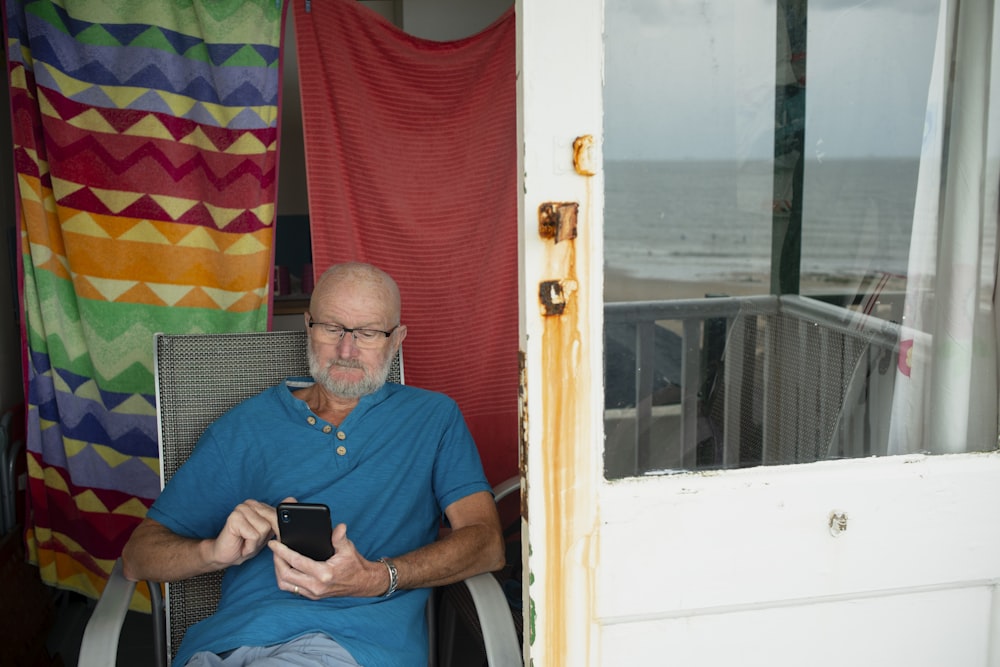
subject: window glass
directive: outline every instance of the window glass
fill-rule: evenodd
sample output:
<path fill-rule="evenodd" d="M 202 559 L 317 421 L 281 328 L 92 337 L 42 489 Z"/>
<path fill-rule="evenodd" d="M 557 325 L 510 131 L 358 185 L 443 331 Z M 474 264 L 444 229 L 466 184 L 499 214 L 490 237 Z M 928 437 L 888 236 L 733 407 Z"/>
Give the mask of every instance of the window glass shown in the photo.
<path fill-rule="evenodd" d="M 832 0 L 609 0 L 605 6 L 605 381 L 606 475 L 611 478 L 641 474 L 799 462 L 887 453 L 894 379 L 899 365 L 899 325 L 903 317 L 914 210 L 938 15 L 937 0 L 840 2 Z"/>
<path fill-rule="evenodd" d="M 802 274 L 810 279 L 802 281 L 802 294 L 841 296 L 863 304 L 887 296 L 885 307 L 871 310 L 898 321 L 907 270 L 914 205 L 938 15 L 938 0 L 917 0 L 905 3 L 879 0 L 865 3 L 810 2 L 808 22 L 808 85 L 804 160 Z"/>

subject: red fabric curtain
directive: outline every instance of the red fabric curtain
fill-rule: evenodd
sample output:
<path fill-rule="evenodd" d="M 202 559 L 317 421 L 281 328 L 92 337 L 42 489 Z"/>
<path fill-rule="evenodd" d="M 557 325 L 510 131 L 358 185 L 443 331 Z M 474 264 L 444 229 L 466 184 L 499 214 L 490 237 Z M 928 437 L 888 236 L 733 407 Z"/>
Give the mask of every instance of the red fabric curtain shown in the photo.
<path fill-rule="evenodd" d="M 403 349 L 406 383 L 447 393 L 459 403 L 478 446 L 492 484 L 518 472 L 518 326 L 515 19 L 512 9 L 478 35 L 452 42 L 434 42 L 407 35 L 370 10 L 350 0 L 313 2 L 307 14 L 303 3 L 294 3 L 303 113 L 313 257 L 317 275 L 330 264 L 348 260 L 368 261 L 391 273 L 400 285 L 403 302 L 402 320 L 410 329 Z"/>

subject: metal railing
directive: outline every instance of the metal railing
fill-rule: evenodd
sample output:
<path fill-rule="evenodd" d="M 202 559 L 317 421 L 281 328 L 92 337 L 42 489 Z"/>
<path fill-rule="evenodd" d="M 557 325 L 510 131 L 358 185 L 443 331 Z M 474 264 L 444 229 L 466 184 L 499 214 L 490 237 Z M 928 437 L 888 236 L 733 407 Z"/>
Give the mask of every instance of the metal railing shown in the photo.
<path fill-rule="evenodd" d="M 879 453 L 887 402 L 877 400 L 892 390 L 899 328 L 892 321 L 804 296 L 755 296 L 605 304 L 606 350 L 606 387 L 622 387 L 621 377 L 634 381 L 634 392 L 620 392 L 606 401 L 606 474 L 611 478 L 662 472 L 804 462 L 827 458 L 863 456 Z M 634 369 L 619 358 L 613 363 L 607 349 L 612 342 L 624 347 L 634 360 Z M 611 340 L 608 332 L 617 332 L 618 340 Z"/>

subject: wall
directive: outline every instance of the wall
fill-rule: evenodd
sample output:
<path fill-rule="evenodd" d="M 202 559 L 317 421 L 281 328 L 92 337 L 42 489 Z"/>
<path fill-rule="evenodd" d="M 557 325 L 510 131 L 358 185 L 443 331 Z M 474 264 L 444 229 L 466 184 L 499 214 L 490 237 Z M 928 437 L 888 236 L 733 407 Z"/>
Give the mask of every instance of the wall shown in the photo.
<path fill-rule="evenodd" d="M 0 272 L 0 414 L 23 401 L 23 375 L 21 365 L 19 322 L 16 298 L 16 232 L 17 228 L 14 201 L 12 146 L 8 87 L 4 86 L 0 106 L 0 154 L 8 157 L 0 163 L 0 253 L 0 262 L 3 268 Z M 4 57 L 4 70 L 8 71 Z"/>
<path fill-rule="evenodd" d="M 455 40 L 475 34 L 489 26 L 514 3 L 510 0 L 478 0 L 472 3 L 467 0 L 407 0 L 399 3 L 402 8 L 403 28 L 410 34 L 427 39 L 438 41 Z"/>

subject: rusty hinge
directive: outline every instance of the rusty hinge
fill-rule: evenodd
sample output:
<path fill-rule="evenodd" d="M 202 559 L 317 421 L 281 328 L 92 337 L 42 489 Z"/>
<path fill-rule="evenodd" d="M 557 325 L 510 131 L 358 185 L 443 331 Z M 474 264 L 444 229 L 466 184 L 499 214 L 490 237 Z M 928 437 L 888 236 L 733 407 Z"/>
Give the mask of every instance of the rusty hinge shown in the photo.
<path fill-rule="evenodd" d="M 577 137 L 574 141 L 573 146 L 573 162 L 576 173 L 583 176 L 594 176 L 596 173 L 595 161 L 593 151 L 595 142 L 593 136 L 588 134 Z"/>
<path fill-rule="evenodd" d="M 538 210 L 539 230 L 540 237 L 544 239 L 554 239 L 556 243 L 577 238 L 577 221 L 579 204 L 572 202 L 545 202 L 540 205 Z"/>
<path fill-rule="evenodd" d="M 562 314 L 565 309 L 567 298 L 567 294 L 560 280 L 544 280 L 539 285 L 539 297 L 543 310 L 544 316 L 557 316 Z"/>

